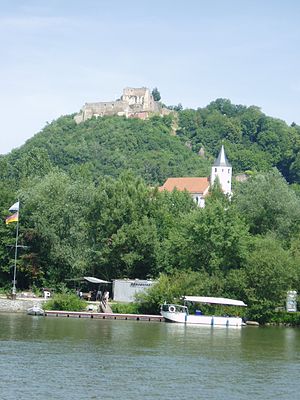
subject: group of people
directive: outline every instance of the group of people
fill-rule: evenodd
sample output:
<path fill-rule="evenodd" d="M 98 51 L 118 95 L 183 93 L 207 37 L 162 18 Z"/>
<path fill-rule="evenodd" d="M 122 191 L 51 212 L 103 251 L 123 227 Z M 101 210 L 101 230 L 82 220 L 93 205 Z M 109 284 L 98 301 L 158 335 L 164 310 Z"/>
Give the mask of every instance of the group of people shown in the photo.
<path fill-rule="evenodd" d="M 94 301 L 98 301 L 98 300 L 104 304 L 107 304 L 109 299 L 109 293 L 106 289 L 102 294 L 102 291 L 100 290 L 95 290 L 91 292 L 90 300 Z M 76 293 L 80 299 L 83 299 L 84 297 L 84 293 L 80 290 L 82 289 L 78 289 L 77 288 Z"/>

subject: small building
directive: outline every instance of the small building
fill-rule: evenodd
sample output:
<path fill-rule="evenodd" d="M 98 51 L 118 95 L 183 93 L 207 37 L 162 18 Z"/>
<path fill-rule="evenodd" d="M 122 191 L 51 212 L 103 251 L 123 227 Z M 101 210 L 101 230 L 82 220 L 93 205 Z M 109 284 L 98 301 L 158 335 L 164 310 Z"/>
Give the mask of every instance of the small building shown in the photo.
<path fill-rule="evenodd" d="M 136 279 L 132 280 L 128 279 L 117 279 L 113 281 L 113 288 L 112 286 L 113 294 L 113 300 L 123 302 L 133 302 L 135 299 L 135 294 L 139 293 L 144 292 L 152 286 L 156 282 L 152 280 L 144 280 Z"/>

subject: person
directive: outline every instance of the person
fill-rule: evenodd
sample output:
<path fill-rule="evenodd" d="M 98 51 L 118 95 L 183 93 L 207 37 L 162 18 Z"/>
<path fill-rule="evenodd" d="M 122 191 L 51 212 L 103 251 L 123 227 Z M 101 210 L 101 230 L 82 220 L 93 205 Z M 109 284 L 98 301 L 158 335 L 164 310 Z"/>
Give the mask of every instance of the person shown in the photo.
<path fill-rule="evenodd" d="M 108 305 L 109 293 L 108 291 L 104 291 L 102 298 L 100 300 L 99 310 L 103 312 L 106 312 L 106 309 Z"/>
<path fill-rule="evenodd" d="M 91 299 L 92 301 L 96 301 L 97 299 L 97 290 L 94 289 L 91 294 Z"/>
<path fill-rule="evenodd" d="M 96 297 L 96 301 L 99 300 L 101 300 L 102 296 L 102 292 L 103 291 L 99 290 L 98 289 Z"/>
<path fill-rule="evenodd" d="M 105 290 L 102 298 L 102 302 L 106 305 L 108 303 L 109 297 L 109 292 L 106 290 Z"/>

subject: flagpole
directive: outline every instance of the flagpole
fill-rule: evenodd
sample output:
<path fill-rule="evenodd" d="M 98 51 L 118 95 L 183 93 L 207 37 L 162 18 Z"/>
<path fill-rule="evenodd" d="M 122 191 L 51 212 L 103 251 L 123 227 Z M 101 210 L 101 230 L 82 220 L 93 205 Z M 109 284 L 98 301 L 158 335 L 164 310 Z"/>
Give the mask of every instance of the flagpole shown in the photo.
<path fill-rule="evenodd" d="M 19 224 L 19 213 L 20 211 L 18 209 L 18 217 L 16 231 L 15 251 L 14 268 L 13 278 L 12 295 L 12 299 L 15 300 L 16 298 L 16 275 L 17 257 L 18 242 Z"/>

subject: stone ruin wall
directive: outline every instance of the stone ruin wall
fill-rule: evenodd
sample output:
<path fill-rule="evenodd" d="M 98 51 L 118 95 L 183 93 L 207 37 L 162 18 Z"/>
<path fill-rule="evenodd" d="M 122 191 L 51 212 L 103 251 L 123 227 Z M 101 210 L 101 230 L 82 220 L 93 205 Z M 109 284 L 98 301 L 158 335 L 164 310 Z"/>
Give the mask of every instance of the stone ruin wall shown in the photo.
<path fill-rule="evenodd" d="M 142 119 L 147 119 L 153 113 L 158 113 L 162 115 L 166 115 L 166 110 L 161 107 L 159 103 L 155 101 L 148 88 L 128 88 L 123 89 L 123 94 L 120 100 L 105 102 L 86 103 L 78 114 L 74 118 L 76 123 L 80 123 L 95 116 L 96 117 L 110 116 L 114 115 L 139 118 Z"/>

